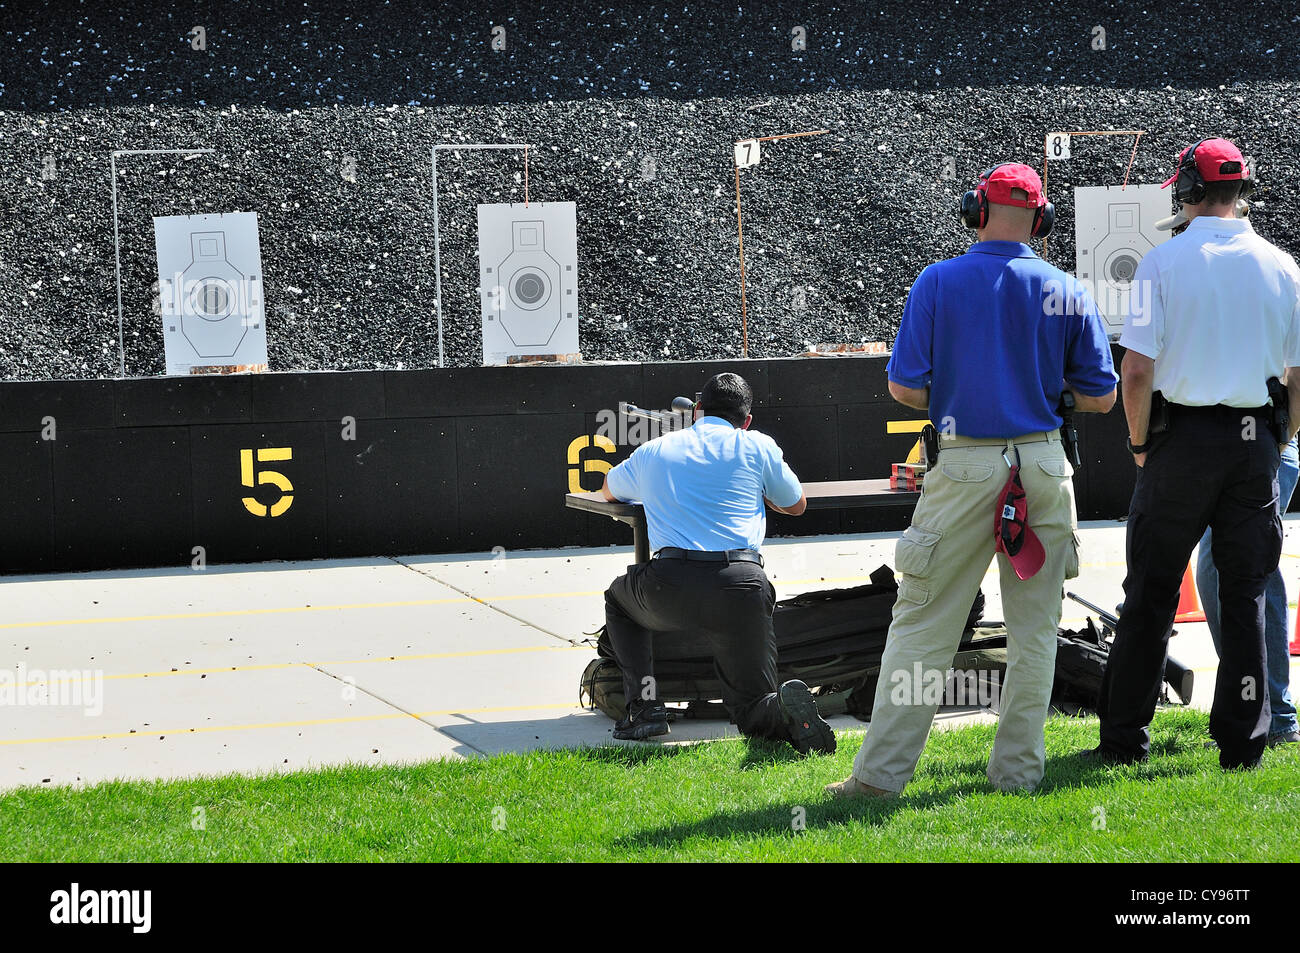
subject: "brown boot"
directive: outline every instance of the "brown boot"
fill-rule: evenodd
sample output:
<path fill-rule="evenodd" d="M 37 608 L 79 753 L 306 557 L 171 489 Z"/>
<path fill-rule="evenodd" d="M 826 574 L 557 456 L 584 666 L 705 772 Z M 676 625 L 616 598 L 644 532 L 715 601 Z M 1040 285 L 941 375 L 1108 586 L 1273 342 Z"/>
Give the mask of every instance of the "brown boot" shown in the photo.
<path fill-rule="evenodd" d="M 852 775 L 845 780 L 827 785 L 824 790 L 835 798 L 873 797 L 878 798 L 885 798 L 894 797 L 896 793 L 865 784 Z"/>

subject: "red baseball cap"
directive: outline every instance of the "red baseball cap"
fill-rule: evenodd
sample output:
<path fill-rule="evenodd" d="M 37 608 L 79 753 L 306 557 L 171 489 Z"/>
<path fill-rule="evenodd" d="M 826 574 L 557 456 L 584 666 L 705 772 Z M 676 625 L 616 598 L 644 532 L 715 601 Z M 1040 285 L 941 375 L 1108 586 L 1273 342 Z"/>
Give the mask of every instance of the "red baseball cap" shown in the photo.
<path fill-rule="evenodd" d="M 1243 155 L 1232 142 L 1221 138 L 1209 138 L 1201 141 L 1195 145 L 1194 162 L 1201 176 L 1206 182 L 1219 181 L 1240 180 L 1245 177 L 1246 164 Z M 1170 186 L 1178 178 L 1179 168 L 1188 152 L 1194 146 L 1188 146 L 1179 153 L 1174 172 L 1162 185 L 1162 188 Z"/>
<path fill-rule="evenodd" d="M 1027 499 L 1019 474 L 1019 468 L 1015 467 L 997 499 L 994 527 L 996 551 L 1007 555 L 1018 578 L 1022 580 L 1029 579 L 1041 569 L 1045 560 L 1045 549 L 1027 524 Z"/>
<path fill-rule="evenodd" d="M 1017 163 L 1005 163 L 989 169 L 982 184 L 987 199 L 990 203 L 1028 208 L 1037 208 L 1045 204 L 1042 182 L 1038 174 L 1028 165 Z M 1012 198 L 1011 191 L 1017 188 L 1024 190 L 1029 197 L 1024 200 Z"/>

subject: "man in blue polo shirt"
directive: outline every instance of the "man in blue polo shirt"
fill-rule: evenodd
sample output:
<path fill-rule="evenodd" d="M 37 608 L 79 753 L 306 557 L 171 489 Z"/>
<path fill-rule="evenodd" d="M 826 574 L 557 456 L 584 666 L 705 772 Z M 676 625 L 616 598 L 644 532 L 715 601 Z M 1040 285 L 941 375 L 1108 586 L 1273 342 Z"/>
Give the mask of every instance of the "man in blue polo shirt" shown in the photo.
<path fill-rule="evenodd" d="M 1071 470 L 1060 441 L 1058 408 L 1064 390 L 1073 393 L 1078 412 L 1107 412 L 1115 401 L 1116 377 L 1104 328 L 1090 295 L 1078 281 L 1038 258 L 1026 242 L 1048 233 L 1054 213 L 1036 173 L 1026 165 L 1006 163 L 990 168 L 962 202 L 962 221 L 977 229 L 978 241 L 962 256 L 926 267 L 911 288 L 888 370 L 890 394 L 906 406 L 927 411 L 940 434 L 940 457 L 928 474 L 911 524 L 896 546 L 896 569 L 902 574 L 869 727 L 850 778 L 827 787 L 834 796 L 888 796 L 901 792 L 913 774 L 938 706 L 925 685 L 945 682 L 973 600 L 995 553 L 1008 635 L 1008 664 L 997 733 L 987 771 L 991 784 L 1002 790 L 1034 789 L 1045 771 L 1044 724 L 1050 702 L 1064 579 L 1078 574 Z"/>
<path fill-rule="evenodd" d="M 608 473 L 602 491 L 608 499 L 643 503 L 653 559 L 631 567 L 606 590 L 607 633 L 623 674 L 629 716 L 615 725 L 614 738 L 638 741 L 668 733 L 667 711 L 654 689 L 653 633 L 688 630 L 706 635 L 711 641 L 725 705 L 743 734 L 789 741 L 798 751 L 834 752 L 836 738 L 821 717 L 805 683 L 793 679 L 777 687 L 777 654 L 772 618 L 776 592 L 764 573 L 760 548 L 765 535 L 765 506 L 789 515 L 801 516 L 807 504 L 801 485 L 772 438 L 749 429 L 753 392 L 741 376 L 725 372 L 710 379 L 703 388 L 693 427 L 666 434 L 641 446 Z"/>

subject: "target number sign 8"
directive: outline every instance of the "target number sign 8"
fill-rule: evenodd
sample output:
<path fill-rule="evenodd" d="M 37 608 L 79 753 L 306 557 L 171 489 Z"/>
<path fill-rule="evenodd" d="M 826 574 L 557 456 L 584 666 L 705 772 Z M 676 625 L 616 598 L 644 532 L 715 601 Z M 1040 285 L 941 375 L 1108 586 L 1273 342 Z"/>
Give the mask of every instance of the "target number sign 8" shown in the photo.
<path fill-rule="evenodd" d="M 1047 160 L 1066 160 L 1071 157 L 1070 142 L 1071 137 L 1068 133 L 1054 132 L 1047 135 L 1045 144 Z"/>

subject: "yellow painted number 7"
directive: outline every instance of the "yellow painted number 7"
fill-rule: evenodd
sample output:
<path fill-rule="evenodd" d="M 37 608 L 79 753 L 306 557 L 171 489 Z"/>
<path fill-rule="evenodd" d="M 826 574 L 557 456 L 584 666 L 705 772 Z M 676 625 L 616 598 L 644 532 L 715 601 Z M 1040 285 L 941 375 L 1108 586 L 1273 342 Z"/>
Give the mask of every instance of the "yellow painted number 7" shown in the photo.
<path fill-rule="evenodd" d="M 261 517 L 278 517 L 289 509 L 293 501 L 293 485 L 289 479 L 277 471 L 266 469 L 259 470 L 254 480 L 254 451 L 250 449 L 241 449 L 241 483 L 247 487 L 268 484 L 276 486 L 282 494 L 279 500 L 269 507 L 251 496 L 245 496 L 242 500 L 245 507 L 251 514 Z M 256 450 L 256 463 L 287 461 L 292 459 L 292 448 L 265 448 Z"/>

